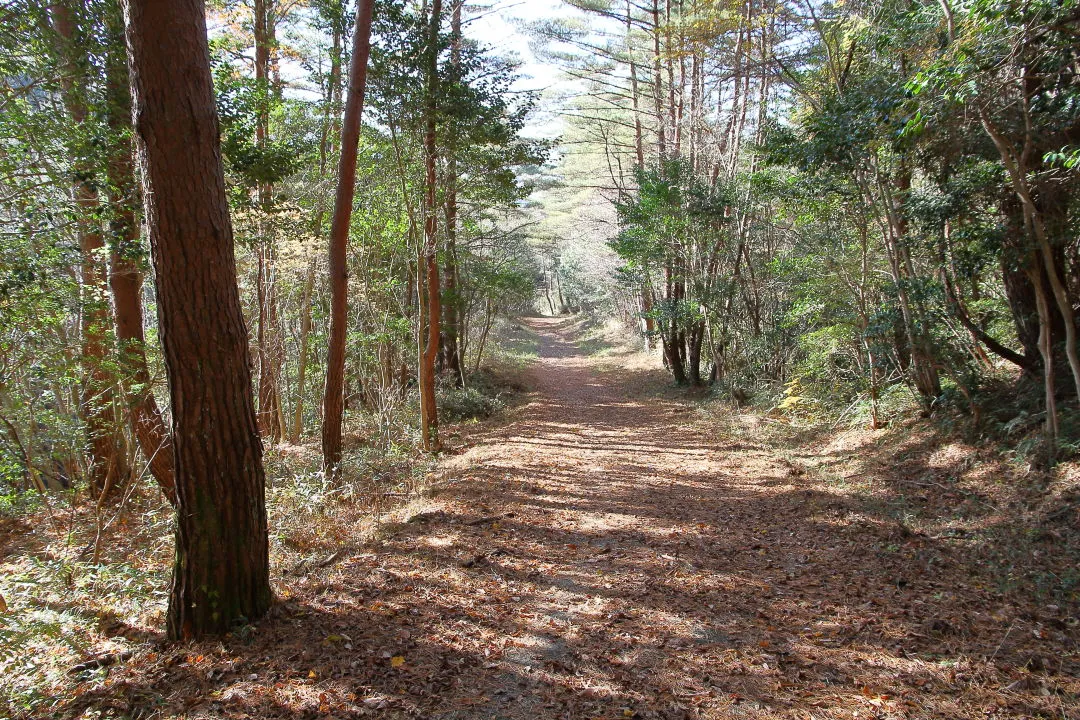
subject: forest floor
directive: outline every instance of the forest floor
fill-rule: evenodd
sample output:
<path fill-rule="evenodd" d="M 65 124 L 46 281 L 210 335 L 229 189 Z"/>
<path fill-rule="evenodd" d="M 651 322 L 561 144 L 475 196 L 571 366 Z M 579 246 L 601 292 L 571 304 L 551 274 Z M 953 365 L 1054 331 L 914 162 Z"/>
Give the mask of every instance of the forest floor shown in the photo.
<path fill-rule="evenodd" d="M 134 654 L 107 670 L 85 669 L 80 687 L 55 711 L 66 717 L 300 718 L 403 717 L 516 720 L 630 718 L 1080 718 L 1080 514 L 1075 471 L 1044 478 L 983 449 L 927 431 L 816 433 L 791 428 L 778 418 L 712 409 L 670 386 L 654 362 L 582 338 L 573 319 L 539 318 L 523 321 L 540 350 L 528 373 L 528 400 L 500 419 L 473 427 L 443 461 L 429 496 L 398 511 L 377 536 L 274 579 L 279 601 L 268 618 L 221 641 L 176 646 L 143 629 L 114 630 L 119 642 L 133 642 Z"/>

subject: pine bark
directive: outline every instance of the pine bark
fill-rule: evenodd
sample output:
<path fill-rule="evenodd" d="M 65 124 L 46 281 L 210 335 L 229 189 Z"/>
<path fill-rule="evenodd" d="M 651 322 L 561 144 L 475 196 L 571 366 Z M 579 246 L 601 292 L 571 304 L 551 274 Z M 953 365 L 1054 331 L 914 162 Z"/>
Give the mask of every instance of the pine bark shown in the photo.
<path fill-rule="evenodd" d="M 264 615 L 271 603 L 262 449 L 254 410 L 247 338 L 236 279 L 233 233 L 227 204 L 202 0 L 125 0 L 136 137 L 142 169 L 144 205 L 151 244 L 157 293 L 159 325 L 171 398 L 173 447 L 177 495 L 176 551 L 167 620 L 169 638 L 182 640 L 224 632 Z"/>

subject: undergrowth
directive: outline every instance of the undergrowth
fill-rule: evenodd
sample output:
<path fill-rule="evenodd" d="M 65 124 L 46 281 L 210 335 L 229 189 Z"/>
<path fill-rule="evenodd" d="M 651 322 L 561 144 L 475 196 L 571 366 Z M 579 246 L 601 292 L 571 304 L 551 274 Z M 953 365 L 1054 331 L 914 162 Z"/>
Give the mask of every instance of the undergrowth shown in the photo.
<path fill-rule="evenodd" d="M 172 560 L 173 522 L 171 507 L 150 482 L 138 484 L 121 508 L 107 511 L 99 538 L 96 512 L 83 487 L 49 493 L 46 499 L 14 486 L 0 498 L 0 595 L 9 607 L 0 609 L 0 717 L 47 717 L 75 691 L 92 693 L 108 682 L 109 667 L 95 667 L 72 674 L 72 668 L 92 658 L 122 658 L 162 640 Z M 338 552 L 353 550 L 379 537 L 383 523 L 396 511 L 425 496 L 437 461 L 417 448 L 418 433 L 408 422 L 387 423 L 370 407 L 350 414 L 346 428 L 346 446 L 339 478 L 324 474 L 317 442 L 271 447 L 265 451 L 266 495 L 273 586 L 276 596 L 287 599 L 295 591 L 290 576 L 317 567 Z M 538 351 L 536 336 L 522 327 L 503 321 L 490 347 L 489 366 L 470 376 L 467 388 L 442 387 L 439 394 L 444 431 L 454 436 L 454 422 L 472 422 L 498 414 L 526 389 L 518 377 Z"/>

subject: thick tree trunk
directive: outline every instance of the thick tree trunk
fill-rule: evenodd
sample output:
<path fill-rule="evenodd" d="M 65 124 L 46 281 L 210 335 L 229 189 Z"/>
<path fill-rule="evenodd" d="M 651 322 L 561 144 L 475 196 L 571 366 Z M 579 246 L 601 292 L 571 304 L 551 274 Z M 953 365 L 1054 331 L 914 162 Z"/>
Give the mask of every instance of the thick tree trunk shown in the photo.
<path fill-rule="evenodd" d="M 136 135 L 141 160 L 145 208 L 153 255 L 160 329 L 171 399 L 177 496 L 176 553 L 167 619 L 169 638 L 184 640 L 224 632 L 264 615 L 271 603 L 262 449 L 253 404 L 248 342 L 237 286 L 233 235 L 226 198 L 203 0 L 125 0 Z"/>
<path fill-rule="evenodd" d="M 133 159 L 131 93 L 126 60 L 123 56 L 123 21 L 118 8 L 110 9 L 108 23 L 110 46 L 106 70 L 110 154 L 107 167 L 108 182 L 111 193 L 110 248 L 110 286 L 113 298 L 121 380 L 127 396 L 128 413 L 134 436 L 153 476 L 170 502 L 175 503 L 175 483 L 172 442 L 165 420 L 155 400 L 146 358 L 142 297 L 143 276 L 141 265 L 143 255 L 137 211 L 137 186 Z"/>
<path fill-rule="evenodd" d="M 88 479 L 93 493 L 99 498 L 116 489 L 129 474 L 128 462 L 115 413 L 113 388 L 116 380 L 108 370 L 106 362 L 107 333 L 111 323 L 107 294 L 106 270 L 102 255 L 105 244 L 102 229 L 100 198 L 94 178 L 95 169 L 90 147 L 77 147 L 74 160 L 74 193 L 78 214 L 76 225 L 81 255 L 80 296 L 83 377 L 79 413 L 86 429 L 89 458 Z M 82 93 L 86 83 L 87 60 L 73 10 L 67 1 L 54 3 L 50 9 L 65 70 L 60 84 L 63 103 L 79 133 L 88 133 L 89 110 Z"/>
<path fill-rule="evenodd" d="M 342 427 L 344 408 L 345 342 L 348 322 L 347 313 L 348 307 L 347 246 L 355 189 L 356 168 L 366 81 L 374 0 L 361 0 L 357 7 L 344 120 L 342 125 L 341 150 L 338 173 L 339 179 L 331 228 L 329 251 L 331 298 L 327 375 L 323 405 L 322 445 L 324 466 L 328 471 L 337 473 L 342 455 Z"/>
<path fill-rule="evenodd" d="M 419 368 L 422 444 L 426 451 L 437 452 L 440 448 L 435 388 L 435 365 L 439 348 L 441 308 L 439 269 L 437 258 L 437 173 L 436 121 L 438 82 L 438 39 L 441 11 L 441 0 L 432 0 L 427 53 L 427 94 L 425 112 L 424 148 L 426 172 L 426 193 L 424 238 L 421 261 L 425 271 L 427 299 L 427 337 L 422 349 Z"/>

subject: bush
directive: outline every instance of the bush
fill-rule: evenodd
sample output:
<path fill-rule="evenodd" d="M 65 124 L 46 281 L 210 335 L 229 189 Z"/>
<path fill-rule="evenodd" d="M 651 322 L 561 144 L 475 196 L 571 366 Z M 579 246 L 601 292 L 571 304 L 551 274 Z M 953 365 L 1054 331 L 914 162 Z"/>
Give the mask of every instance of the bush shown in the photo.
<path fill-rule="evenodd" d="M 505 404 L 498 394 L 487 394 L 480 387 L 470 386 L 465 388 L 443 387 L 439 389 L 437 400 L 441 418 L 447 421 L 477 420 L 489 418 L 505 408 Z"/>

